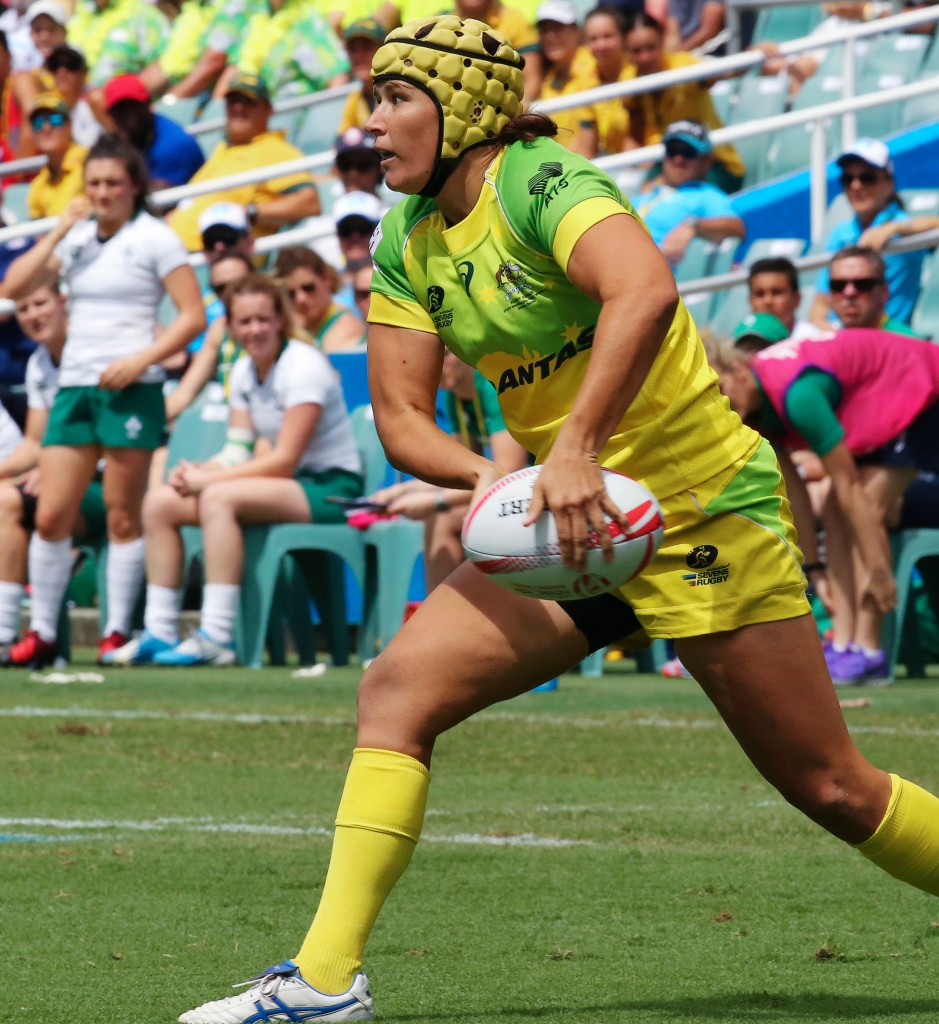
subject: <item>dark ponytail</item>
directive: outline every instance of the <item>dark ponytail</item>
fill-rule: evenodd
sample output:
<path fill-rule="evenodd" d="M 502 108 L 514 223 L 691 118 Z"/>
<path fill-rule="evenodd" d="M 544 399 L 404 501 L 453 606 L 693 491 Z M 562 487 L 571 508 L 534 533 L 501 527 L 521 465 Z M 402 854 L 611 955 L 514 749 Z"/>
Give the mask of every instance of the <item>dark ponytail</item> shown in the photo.
<path fill-rule="evenodd" d="M 558 126 L 550 117 L 537 113 L 527 112 L 518 115 L 507 122 L 500 131 L 495 141 L 495 145 L 502 149 L 516 142 L 532 142 L 541 137 L 555 137 L 558 133 Z"/>

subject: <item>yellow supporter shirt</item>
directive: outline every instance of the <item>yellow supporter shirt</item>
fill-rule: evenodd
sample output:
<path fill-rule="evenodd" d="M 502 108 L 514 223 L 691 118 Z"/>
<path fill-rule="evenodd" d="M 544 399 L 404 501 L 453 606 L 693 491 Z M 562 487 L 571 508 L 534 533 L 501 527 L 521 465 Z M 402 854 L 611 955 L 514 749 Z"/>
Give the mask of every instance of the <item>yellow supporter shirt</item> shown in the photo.
<path fill-rule="evenodd" d="M 27 206 L 30 218 L 35 219 L 61 214 L 72 199 L 82 194 L 84 186 L 83 165 L 87 152 L 86 148 L 73 143 L 66 153 L 59 174 L 53 179 L 48 166 L 42 168 L 30 185 L 27 197 Z"/>
<path fill-rule="evenodd" d="M 589 88 L 596 84 L 591 65 L 587 71 L 578 73 L 578 60 L 576 56 L 569 75 L 565 80 L 557 77 L 550 72 L 545 74 L 538 99 L 542 101 L 573 94 Z M 573 144 L 581 123 L 588 118 L 589 107 L 574 107 L 551 112 L 549 116 L 555 121 L 559 130 L 555 140 L 568 149 Z M 580 67 L 587 66 L 581 63 Z"/>
<path fill-rule="evenodd" d="M 341 117 L 337 134 L 341 135 L 350 128 L 356 127 L 363 128 L 371 112 L 371 108 L 367 101 L 363 90 L 359 90 L 348 95 Z"/>
<path fill-rule="evenodd" d="M 197 197 L 176 209 L 169 218 L 169 224 L 179 235 L 189 251 L 198 251 L 202 247 L 198 224 L 199 214 L 211 204 L 225 200 L 245 206 L 253 202 L 259 204 L 300 188 L 315 188 L 311 174 L 301 171 Z M 304 154 L 285 140 L 283 131 L 268 130 L 246 144 L 232 145 L 226 141 L 220 142 L 207 161 L 193 177 L 191 183 L 208 180 L 300 158 Z M 276 229 L 257 228 L 253 231 L 256 237 L 275 233 Z"/>
<path fill-rule="evenodd" d="M 586 127 L 593 127 L 597 130 L 599 153 L 604 154 L 615 154 L 624 150 L 629 128 L 629 114 L 622 97 L 595 104 L 582 108 L 585 114 L 581 124 Z M 621 82 L 634 77 L 632 65 L 624 65 L 617 80 Z M 590 87 L 602 85 L 596 75 L 590 83 Z"/>
<path fill-rule="evenodd" d="M 706 80 L 678 84 L 658 91 L 628 98 L 629 108 L 642 114 L 645 126 L 643 144 L 648 145 L 660 142 L 665 128 L 674 121 L 684 119 L 699 121 L 712 129 L 723 127 L 712 101 Z M 714 147 L 714 160 L 722 164 L 731 174 L 742 177 L 745 172 L 744 163 L 735 148 L 728 143 Z M 674 70 L 701 63 L 701 59 L 686 52 L 664 53 L 665 70 Z M 630 80 L 636 77 L 635 67 L 630 65 L 621 80 Z"/>

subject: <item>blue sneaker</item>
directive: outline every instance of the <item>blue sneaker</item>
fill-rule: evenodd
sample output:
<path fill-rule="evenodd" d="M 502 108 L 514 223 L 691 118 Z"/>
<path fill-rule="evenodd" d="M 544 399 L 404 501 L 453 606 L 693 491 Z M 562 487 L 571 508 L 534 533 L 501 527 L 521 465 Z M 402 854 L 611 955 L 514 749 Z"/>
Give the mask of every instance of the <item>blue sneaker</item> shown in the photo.
<path fill-rule="evenodd" d="M 864 661 L 864 671 L 859 681 L 863 685 L 885 685 L 889 683 L 889 665 L 885 652 L 881 648 L 872 654 L 860 651 Z"/>
<path fill-rule="evenodd" d="M 251 986 L 242 994 L 207 1003 L 178 1017 L 179 1024 L 258 1024 L 270 1022 L 345 1022 L 370 1021 L 374 1020 L 373 1005 L 367 977 L 361 973 L 357 974 L 350 988 L 342 993 L 331 995 L 320 992 L 303 979 L 296 964 L 289 959 L 264 971 L 260 976 L 242 984 Z"/>
<path fill-rule="evenodd" d="M 236 659 L 234 642 L 220 643 L 212 639 L 203 629 L 199 628 L 182 642 L 171 648 L 155 654 L 152 664 L 158 665 L 184 667 L 208 665 L 213 666 L 228 666 L 236 664 Z"/>
<path fill-rule="evenodd" d="M 101 655 L 100 660 L 101 665 L 126 666 L 151 664 L 159 653 L 173 649 L 175 644 L 158 638 L 145 629 L 121 647 L 109 651 Z"/>

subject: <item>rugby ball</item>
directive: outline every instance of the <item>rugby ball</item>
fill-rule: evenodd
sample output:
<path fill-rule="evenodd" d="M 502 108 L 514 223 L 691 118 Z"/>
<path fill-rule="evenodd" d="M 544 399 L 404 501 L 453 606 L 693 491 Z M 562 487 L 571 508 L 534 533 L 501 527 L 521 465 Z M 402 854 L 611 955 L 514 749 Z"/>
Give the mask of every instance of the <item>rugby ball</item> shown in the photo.
<path fill-rule="evenodd" d="M 664 526 L 662 511 L 655 497 L 637 481 L 608 469 L 602 469 L 607 493 L 628 520 L 631 529 L 625 535 L 617 523 L 608 519 L 607 526 L 613 542 L 613 560 L 604 561 L 599 537 L 592 531 L 585 570 L 579 571 L 562 563 L 554 517 L 546 510 L 532 526 L 523 526 L 540 466 L 526 468 L 503 477 L 474 503 L 463 522 L 462 541 L 467 558 L 499 585 L 526 596 L 552 600 L 572 600 L 586 598 L 618 588 L 640 573 L 648 564 L 662 541 Z"/>

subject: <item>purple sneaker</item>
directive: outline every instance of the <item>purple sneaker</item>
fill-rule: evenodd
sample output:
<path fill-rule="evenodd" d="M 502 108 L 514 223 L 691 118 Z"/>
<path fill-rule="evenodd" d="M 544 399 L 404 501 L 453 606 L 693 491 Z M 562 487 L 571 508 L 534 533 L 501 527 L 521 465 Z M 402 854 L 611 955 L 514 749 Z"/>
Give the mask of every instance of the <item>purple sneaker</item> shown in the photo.
<path fill-rule="evenodd" d="M 862 651 L 849 647 L 846 651 L 838 652 L 831 648 L 825 651 L 825 660 L 835 686 L 858 685 L 865 673 L 866 661 Z"/>
<path fill-rule="evenodd" d="M 870 655 L 862 651 L 859 652 L 864 660 L 864 671 L 860 681 L 862 685 L 885 685 L 889 683 L 889 665 L 885 652 L 881 649 Z"/>

